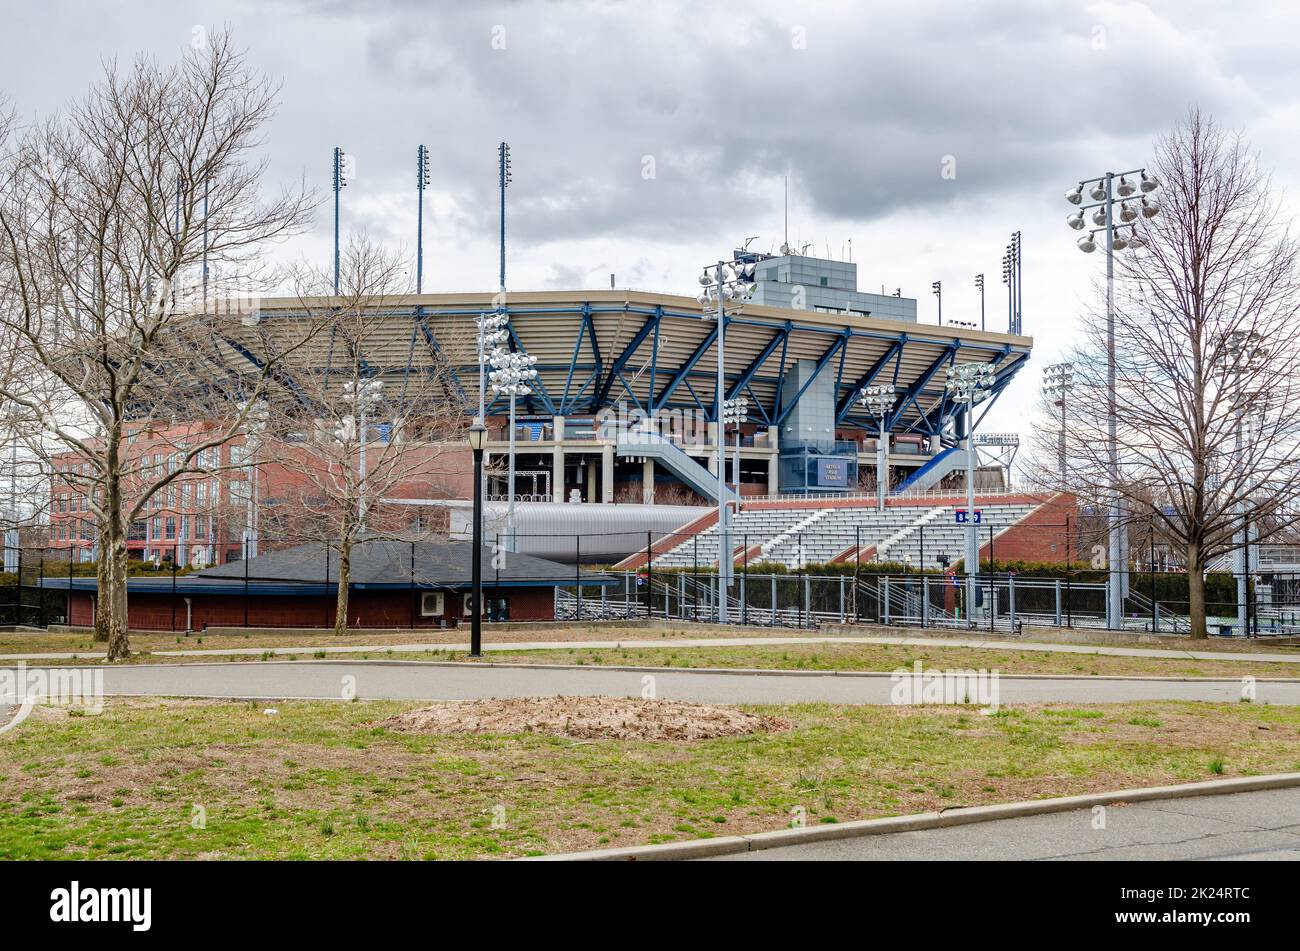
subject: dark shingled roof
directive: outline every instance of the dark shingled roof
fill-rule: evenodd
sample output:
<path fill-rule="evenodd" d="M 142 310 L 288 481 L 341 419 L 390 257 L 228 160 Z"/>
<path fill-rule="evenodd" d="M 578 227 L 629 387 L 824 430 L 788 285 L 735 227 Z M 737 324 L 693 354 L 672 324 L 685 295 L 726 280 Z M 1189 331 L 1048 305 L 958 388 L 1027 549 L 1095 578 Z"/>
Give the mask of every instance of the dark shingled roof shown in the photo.
<path fill-rule="evenodd" d="M 410 585 L 413 577 L 418 586 L 467 588 L 472 582 L 472 542 L 449 540 L 417 542 L 365 538 L 352 547 L 350 562 L 350 582 L 358 586 Z M 311 583 L 337 582 L 339 569 L 338 553 L 320 541 L 260 555 L 245 562 L 233 562 L 199 571 L 192 577 L 238 580 Z M 528 555 L 506 553 L 496 554 L 486 545 L 480 551 L 483 583 L 487 585 L 528 583 L 568 585 L 575 580 L 575 568 Z M 583 583 L 598 584 L 612 582 L 608 576 L 583 573 Z"/>

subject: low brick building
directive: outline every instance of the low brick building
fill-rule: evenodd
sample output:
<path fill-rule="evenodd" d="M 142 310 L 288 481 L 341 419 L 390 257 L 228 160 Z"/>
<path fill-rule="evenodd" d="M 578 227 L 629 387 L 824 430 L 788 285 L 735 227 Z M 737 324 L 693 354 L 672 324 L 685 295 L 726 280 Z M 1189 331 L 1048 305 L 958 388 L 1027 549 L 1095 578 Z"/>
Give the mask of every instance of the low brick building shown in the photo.
<path fill-rule="evenodd" d="M 128 580 L 128 623 L 131 630 L 201 631 L 209 627 L 333 627 L 335 619 L 339 555 L 322 543 L 311 543 L 175 577 L 133 577 Z M 460 541 L 410 542 L 372 539 L 358 542 L 351 552 L 348 621 L 351 628 L 451 627 L 469 619 L 472 543 Z M 553 621 L 556 588 L 575 585 L 575 568 L 531 556 L 496 553 L 486 547 L 480 550 L 485 616 L 492 620 Z M 93 625 L 98 586 L 94 577 L 45 578 L 45 588 L 67 591 L 69 623 L 74 626 Z M 583 572 L 583 587 L 615 584 L 613 577 Z"/>

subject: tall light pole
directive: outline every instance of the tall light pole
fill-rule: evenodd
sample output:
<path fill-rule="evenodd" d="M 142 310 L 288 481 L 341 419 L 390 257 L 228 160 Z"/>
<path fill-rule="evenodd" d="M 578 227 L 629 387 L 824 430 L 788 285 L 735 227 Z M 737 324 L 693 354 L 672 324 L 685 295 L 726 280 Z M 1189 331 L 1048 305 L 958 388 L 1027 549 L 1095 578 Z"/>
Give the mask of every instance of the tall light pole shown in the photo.
<path fill-rule="evenodd" d="M 334 294 L 338 296 L 340 285 L 340 201 L 341 191 L 347 184 L 347 173 L 344 150 L 336 146 L 333 151 L 333 160 L 332 164 L 333 178 L 332 184 L 334 197 Z"/>
<path fill-rule="evenodd" d="M 531 383 L 537 378 L 536 358 L 521 352 L 510 352 L 500 348 L 493 355 L 493 370 L 490 375 L 490 383 L 494 395 L 504 394 L 509 396 L 508 468 L 507 491 L 507 551 L 517 552 L 515 540 L 515 485 L 516 401 L 518 396 L 529 396 L 532 392 Z"/>
<path fill-rule="evenodd" d="M 474 479 L 473 514 L 471 530 L 471 639 L 469 656 L 477 658 L 482 656 L 481 618 L 482 612 L 483 496 L 482 488 L 483 458 L 487 440 L 487 430 L 481 420 L 476 420 L 467 432 L 467 439 L 473 454 L 473 473 Z"/>
<path fill-rule="evenodd" d="M 980 298 L 980 329 L 985 330 L 985 276 L 982 272 L 975 276 L 975 287 L 979 290 Z"/>
<path fill-rule="evenodd" d="M 423 194 L 430 181 L 429 172 L 429 158 L 428 151 L 425 145 L 418 145 L 417 156 L 417 240 L 416 294 L 422 293 L 423 260 Z"/>
<path fill-rule="evenodd" d="M 1234 377 L 1233 392 L 1233 406 L 1236 414 L 1234 444 L 1236 463 L 1243 472 L 1246 467 L 1243 422 L 1251 406 L 1249 396 L 1242 390 L 1242 376 L 1244 372 L 1257 370 L 1267 362 L 1268 350 L 1261 335 L 1253 331 L 1234 331 L 1228 335 L 1227 350 L 1230 367 Z M 1245 501 L 1241 498 L 1234 507 L 1241 524 L 1240 528 L 1234 532 L 1237 544 L 1233 553 L 1233 567 L 1236 578 L 1238 626 L 1241 636 L 1249 636 L 1247 620 L 1248 581 L 1250 573 L 1250 539 L 1246 519 Z"/>
<path fill-rule="evenodd" d="M 995 377 L 993 367 L 987 363 L 967 363 L 948 367 L 945 387 L 952 402 L 964 406 L 965 431 L 963 443 L 966 454 L 966 493 L 967 497 L 965 563 L 967 578 L 967 613 L 969 622 L 973 613 L 975 589 L 974 580 L 979 570 L 978 529 L 975 518 L 974 484 L 975 466 L 974 427 L 973 406 L 990 393 Z"/>
<path fill-rule="evenodd" d="M 858 401 L 878 423 L 877 460 L 877 500 L 878 510 L 883 511 L 885 507 L 889 484 L 888 449 L 890 423 L 889 414 L 897 401 L 896 388 L 891 385 L 871 385 L 862 388 L 859 393 Z"/>
<path fill-rule="evenodd" d="M 937 297 L 938 317 L 938 325 L 943 326 L 942 311 L 942 284 L 941 280 L 935 280 L 931 285 L 933 295 Z"/>
<path fill-rule="evenodd" d="M 1136 249 L 1145 245 L 1146 239 L 1136 230 L 1139 217 L 1150 219 L 1159 212 L 1159 204 L 1148 196 L 1160 186 L 1157 179 L 1140 168 L 1120 173 L 1107 172 L 1102 176 L 1082 180 L 1065 194 L 1067 202 L 1080 207 L 1065 220 L 1073 230 L 1083 230 L 1086 226 L 1084 212 L 1093 208 L 1092 221 L 1100 227 L 1088 231 L 1077 243 L 1081 251 L 1089 254 L 1097 249 L 1095 235 L 1100 231 L 1105 232 L 1106 262 L 1106 279 L 1108 466 L 1110 490 L 1108 538 L 1109 584 L 1107 607 L 1107 626 L 1113 628 L 1122 627 L 1123 599 L 1127 583 L 1127 565 L 1123 553 L 1117 434 L 1115 317 L 1114 300 L 1114 252 L 1131 246 Z M 1124 235 L 1114 219 L 1114 200 L 1117 193 L 1121 200 L 1120 221 L 1129 226 L 1129 235 Z M 1085 186 L 1094 204 L 1082 205 Z"/>
<path fill-rule="evenodd" d="M 1074 385 L 1073 381 L 1074 363 L 1067 361 L 1044 367 L 1043 374 L 1043 391 L 1061 411 L 1061 422 L 1058 438 L 1058 462 L 1060 485 L 1064 489 L 1067 483 L 1066 420 L 1067 401 Z"/>
<path fill-rule="evenodd" d="M 715 418 L 717 453 L 717 501 L 719 548 L 718 594 L 719 622 L 726 623 L 728 612 L 727 597 L 733 573 L 733 556 L 727 507 L 727 488 L 725 478 L 726 448 L 723 412 L 725 399 L 725 328 L 728 304 L 737 312 L 757 287 L 751 280 L 755 270 L 755 263 L 737 260 L 729 263 L 720 260 L 712 270 L 706 267 L 699 279 L 703 289 L 697 299 L 701 304 L 705 314 L 717 321 L 716 349 L 717 353 L 717 370 L 715 384 Z"/>

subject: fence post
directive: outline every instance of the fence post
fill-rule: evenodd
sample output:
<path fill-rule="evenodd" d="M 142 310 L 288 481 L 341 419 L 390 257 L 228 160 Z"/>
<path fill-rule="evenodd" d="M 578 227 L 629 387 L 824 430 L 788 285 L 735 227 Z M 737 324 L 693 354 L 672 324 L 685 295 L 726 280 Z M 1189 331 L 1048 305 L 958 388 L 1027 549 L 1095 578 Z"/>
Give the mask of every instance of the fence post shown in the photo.
<path fill-rule="evenodd" d="M 845 623 L 846 618 L 845 609 L 845 577 L 841 574 L 839 578 L 839 620 L 841 624 Z"/>
<path fill-rule="evenodd" d="M 39 567 L 38 610 L 39 627 L 46 628 L 46 616 L 44 594 L 44 570 L 45 550 L 42 549 Z"/>
<path fill-rule="evenodd" d="M 771 594 L 771 626 L 775 628 L 776 624 L 777 596 L 777 579 L 775 573 L 769 576 L 770 580 Z"/>
<path fill-rule="evenodd" d="M 171 630 L 175 632 L 176 626 L 176 620 L 177 606 L 176 602 L 177 594 L 177 562 L 174 556 L 172 564 L 171 577 Z"/>
<path fill-rule="evenodd" d="M 861 562 L 861 525 L 857 524 L 855 528 L 855 556 L 853 598 L 854 621 L 860 623 L 861 615 L 859 601 L 860 570 Z"/>
<path fill-rule="evenodd" d="M 241 551 L 243 566 L 243 625 L 246 629 L 249 625 L 249 594 L 248 539 L 246 534 Z M 326 583 L 328 586 L 328 554 L 326 560 Z"/>
<path fill-rule="evenodd" d="M 22 622 L 22 549 L 20 544 L 16 549 L 17 553 L 16 570 L 17 568 L 14 601 L 14 622 L 15 626 L 21 626 Z"/>
<path fill-rule="evenodd" d="M 924 524 L 919 526 L 919 566 L 921 571 L 924 572 L 925 559 L 924 552 Z"/>
<path fill-rule="evenodd" d="M 886 626 L 890 624 L 889 575 L 887 575 L 882 578 L 883 584 L 882 608 L 883 618 L 883 622 Z"/>
<path fill-rule="evenodd" d="M 1059 628 L 1061 626 L 1062 604 L 1061 580 L 1056 578 L 1055 585 L 1055 626 Z"/>
<path fill-rule="evenodd" d="M 1015 583 L 1013 574 L 1008 574 L 1008 591 L 1009 623 L 1012 631 L 1014 632 L 1015 626 L 1015 613 L 1016 609 L 1015 592 Z"/>
<path fill-rule="evenodd" d="M 928 627 L 930 604 L 929 577 L 923 570 L 922 579 L 922 592 L 923 596 L 922 603 L 922 625 L 923 629 Z"/>
<path fill-rule="evenodd" d="M 412 539 L 410 549 L 410 626 L 412 630 L 416 627 L 417 597 L 415 579 L 415 543 Z"/>
<path fill-rule="evenodd" d="M 580 534 L 575 534 L 575 576 L 576 598 L 576 616 L 577 620 L 581 621 L 582 605 L 582 592 L 580 558 Z"/>

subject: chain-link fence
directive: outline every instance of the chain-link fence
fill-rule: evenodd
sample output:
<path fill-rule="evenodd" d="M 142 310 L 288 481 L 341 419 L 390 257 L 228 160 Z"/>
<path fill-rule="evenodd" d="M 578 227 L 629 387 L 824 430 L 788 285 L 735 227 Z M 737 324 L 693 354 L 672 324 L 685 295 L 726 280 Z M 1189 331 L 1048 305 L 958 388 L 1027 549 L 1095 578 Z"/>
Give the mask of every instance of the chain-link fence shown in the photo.
<path fill-rule="evenodd" d="M 701 523 L 686 532 L 613 532 L 558 534 L 488 533 L 482 575 L 484 617 L 490 621 L 663 619 L 801 628 L 856 622 L 965 630 L 1008 631 L 1033 626 L 1104 628 L 1108 585 L 1122 582 L 1106 568 L 1104 528 L 1085 519 L 1056 522 L 1009 521 L 940 524 L 952 510 L 885 512 L 868 524 L 853 524 L 857 512 L 811 509 L 803 519 L 782 509 L 769 516 L 747 510 L 732 531 L 732 570 L 720 587 L 718 535 L 703 509 Z M 339 568 L 337 553 L 319 542 L 318 565 L 304 564 L 299 582 L 315 586 L 280 593 L 293 607 L 277 611 L 265 610 L 266 580 L 238 543 L 204 551 L 184 545 L 130 563 L 131 598 L 149 602 L 148 628 L 189 632 L 209 625 L 334 628 Z M 57 624 L 86 625 L 96 586 L 93 551 L 67 547 L 5 549 L 0 581 L 0 625 L 42 627 Z M 1300 633 L 1300 574 L 1274 565 L 1262 573 L 1211 572 L 1205 577 L 1205 611 L 1211 634 L 1287 635 Z M 383 604 L 348 618 L 348 626 L 396 628 L 463 624 L 470 611 L 464 585 L 431 576 L 416 566 L 415 549 L 430 538 L 393 540 L 392 573 Z M 1186 634 L 1191 606 L 1187 575 L 1154 538 L 1131 546 L 1122 624 L 1128 630 Z M 308 544 L 305 539 L 260 539 L 255 552 L 265 554 Z M 963 570 L 971 534 L 979 554 L 979 572 Z M 349 602 L 366 603 L 374 592 L 353 581 Z M 426 593 L 439 591 L 446 597 L 441 610 L 430 611 Z M 536 589 L 525 612 L 521 584 Z"/>

